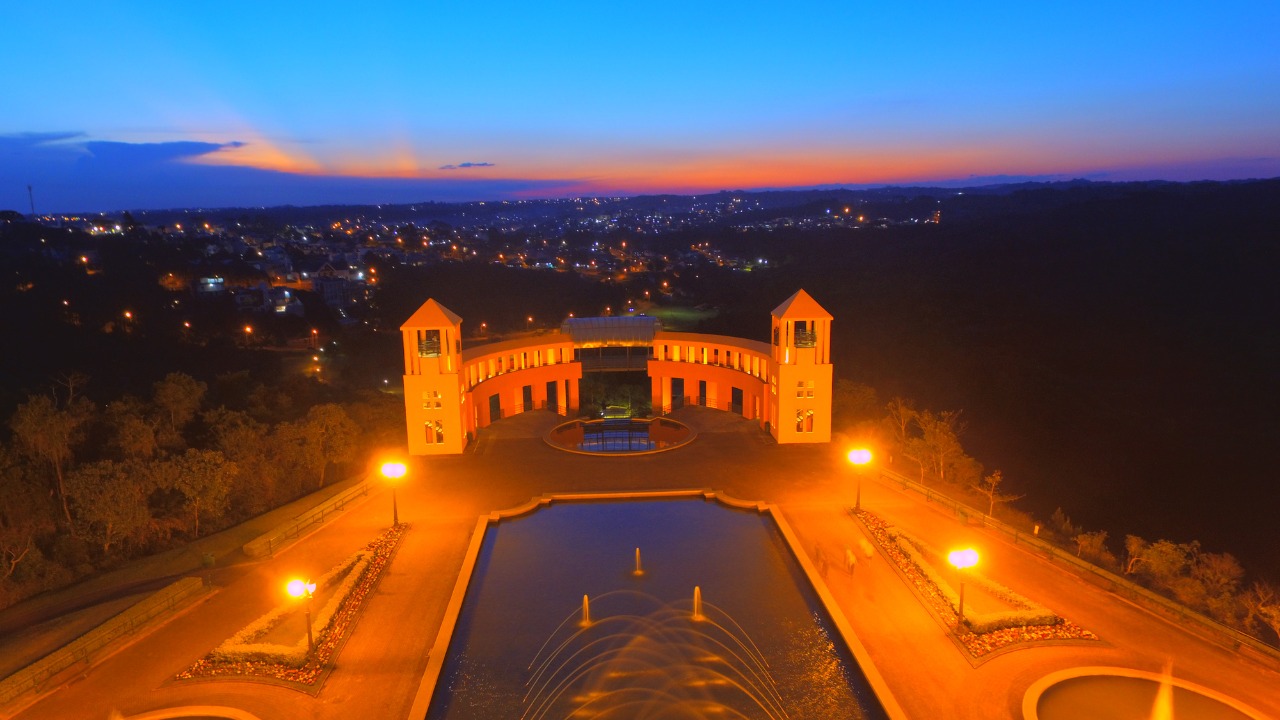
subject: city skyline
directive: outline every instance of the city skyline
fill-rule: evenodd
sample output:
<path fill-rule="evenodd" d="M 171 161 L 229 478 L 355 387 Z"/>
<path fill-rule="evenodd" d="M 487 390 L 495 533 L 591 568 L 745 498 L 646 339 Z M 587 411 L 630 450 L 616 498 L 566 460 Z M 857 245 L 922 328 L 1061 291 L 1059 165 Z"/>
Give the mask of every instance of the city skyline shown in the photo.
<path fill-rule="evenodd" d="M 992 183 L 1025 180 L 1226 180 L 1280 176 L 1280 135 L 1270 120 L 1280 114 L 1280 59 L 1269 47 L 1280 9 L 1262 2 L 1215 15 L 1192 6 L 1088 4 L 1059 9 L 1000 3 L 979 7 L 770 7 L 736 4 L 460 8 L 408 5 L 357 14 L 321 5 L 305 16 L 244 3 L 222 3 L 215 14 L 148 1 L 117 6 L 65 3 L 15 7 L 7 48 L 6 111 L 0 123 L 0 209 L 29 210 L 28 185 L 39 213 L 175 207 L 478 200 L 847 185 Z"/>

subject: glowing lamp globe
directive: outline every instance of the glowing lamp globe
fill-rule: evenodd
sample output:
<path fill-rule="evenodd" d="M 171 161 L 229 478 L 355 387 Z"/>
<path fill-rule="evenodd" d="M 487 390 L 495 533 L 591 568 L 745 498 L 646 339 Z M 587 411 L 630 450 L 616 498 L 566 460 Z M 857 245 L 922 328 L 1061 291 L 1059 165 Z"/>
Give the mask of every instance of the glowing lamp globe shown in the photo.
<path fill-rule="evenodd" d="M 860 448 L 849 451 L 847 457 L 850 463 L 857 465 L 864 465 L 869 463 L 872 458 L 872 454 L 869 450 Z"/>
<path fill-rule="evenodd" d="M 406 473 L 406 467 L 404 463 L 398 462 L 387 462 L 381 466 L 380 471 L 383 476 L 389 479 L 398 479 L 403 477 Z"/>
<path fill-rule="evenodd" d="M 291 597 L 300 598 L 305 596 L 314 592 L 316 586 L 315 583 L 309 583 L 299 579 L 294 579 L 289 582 L 286 587 L 286 591 Z"/>
<path fill-rule="evenodd" d="M 959 569 L 966 569 L 975 566 L 978 562 L 979 557 L 977 551 L 969 547 L 968 549 L 956 550 L 949 553 L 948 558 L 949 562 L 955 567 Z"/>

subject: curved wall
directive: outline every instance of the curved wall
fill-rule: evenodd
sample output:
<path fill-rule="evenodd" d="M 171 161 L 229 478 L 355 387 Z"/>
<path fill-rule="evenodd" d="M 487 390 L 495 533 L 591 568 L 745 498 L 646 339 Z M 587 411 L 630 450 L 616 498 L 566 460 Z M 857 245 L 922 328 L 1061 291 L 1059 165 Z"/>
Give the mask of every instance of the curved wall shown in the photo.
<path fill-rule="evenodd" d="M 691 403 L 739 414 L 765 427 L 779 443 L 829 442 L 832 369 L 827 353 L 830 318 L 802 289 L 773 311 L 773 344 L 726 336 L 658 331 L 654 333 L 646 369 L 651 381 L 651 404 L 657 415 Z M 477 431 L 498 419 L 529 410 L 548 409 L 563 415 L 575 415 L 579 407 L 578 381 L 583 377 L 582 363 L 574 360 L 574 337 L 558 332 L 461 349 L 461 318 L 430 298 L 401 328 L 404 343 L 406 427 L 411 455 L 461 453 Z"/>

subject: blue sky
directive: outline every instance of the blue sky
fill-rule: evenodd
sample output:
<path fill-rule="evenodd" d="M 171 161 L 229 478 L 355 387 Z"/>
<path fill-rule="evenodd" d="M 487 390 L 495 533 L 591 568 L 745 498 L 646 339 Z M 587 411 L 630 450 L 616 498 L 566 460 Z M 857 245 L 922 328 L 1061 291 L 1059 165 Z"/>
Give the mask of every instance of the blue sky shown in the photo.
<path fill-rule="evenodd" d="M 0 117 L 0 208 L 27 209 L 26 185 L 34 186 L 38 211 L 61 211 L 159 207 L 417 201 L 707 190 L 835 184 L 915 183 L 991 176 L 1193 180 L 1280 176 L 1280 5 L 1274 2 L 1057 4 L 749 3 L 288 3 L 52 2 L 7 7 L 6 38 L 0 49 L 6 73 Z"/>

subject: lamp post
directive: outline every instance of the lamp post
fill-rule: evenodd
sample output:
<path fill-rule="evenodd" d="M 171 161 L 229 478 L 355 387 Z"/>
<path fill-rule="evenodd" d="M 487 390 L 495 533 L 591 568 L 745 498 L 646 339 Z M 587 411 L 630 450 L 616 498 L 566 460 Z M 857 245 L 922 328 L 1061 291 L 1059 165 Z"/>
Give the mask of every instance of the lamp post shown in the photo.
<path fill-rule="evenodd" d="M 856 484 L 855 510 L 860 510 L 860 503 L 862 482 L 865 466 L 871 462 L 872 458 L 872 453 L 868 450 L 864 448 L 859 448 L 848 451 L 847 460 L 855 466 Z"/>
<path fill-rule="evenodd" d="M 406 473 L 406 467 L 404 463 L 398 462 L 387 462 L 381 465 L 380 472 L 387 479 L 391 486 L 393 503 L 393 527 L 399 526 L 398 515 L 398 510 L 396 498 L 396 484 Z"/>
<path fill-rule="evenodd" d="M 287 584 L 286 591 L 292 598 L 306 598 L 305 614 L 308 648 L 308 657 L 314 657 L 315 648 L 311 620 L 311 603 L 316 586 L 315 582 L 293 579 Z"/>
<path fill-rule="evenodd" d="M 957 628 L 961 627 L 963 623 L 965 576 L 963 571 L 977 565 L 979 557 L 977 551 L 971 548 L 949 552 L 948 557 L 949 562 L 960 571 L 960 580 L 959 595 Z"/>

